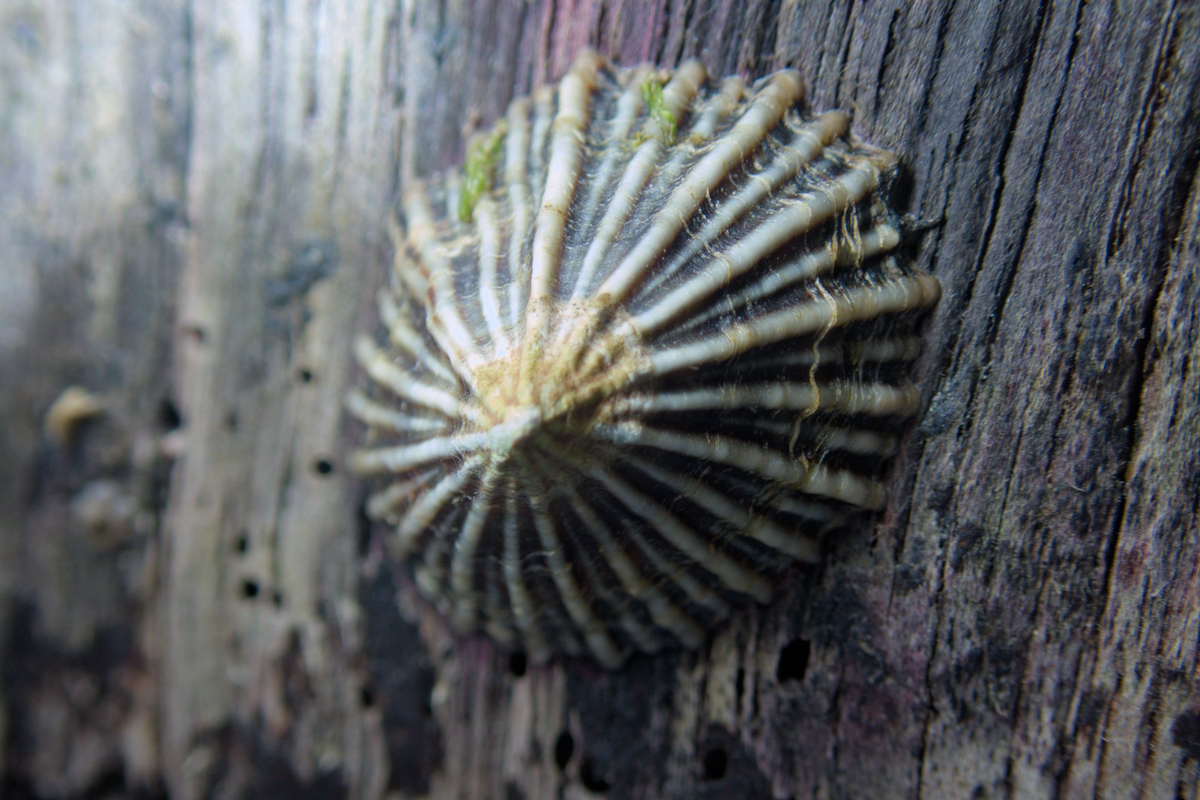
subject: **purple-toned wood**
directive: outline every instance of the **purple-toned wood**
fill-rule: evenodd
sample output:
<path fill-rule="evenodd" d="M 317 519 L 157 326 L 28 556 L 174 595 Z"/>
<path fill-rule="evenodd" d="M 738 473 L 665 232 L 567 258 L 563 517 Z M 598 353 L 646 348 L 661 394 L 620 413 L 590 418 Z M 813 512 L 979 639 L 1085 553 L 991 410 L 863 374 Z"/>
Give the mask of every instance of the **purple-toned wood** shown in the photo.
<path fill-rule="evenodd" d="M 48 798 L 168 787 L 172 797 L 429 795 L 437 798 L 1200 797 L 1200 521 L 1200 324 L 1200 180 L 1200 10 L 1167 0 L 880 3 L 668 0 L 279 3 L 155 0 L 107 4 L 1 2 L 0 283 L 0 700 L 0 793 Z M 616 674 L 579 661 L 527 667 L 482 639 L 455 640 L 355 515 L 361 493 L 337 460 L 354 436 L 340 416 L 353 335 L 374 325 L 370 297 L 387 269 L 385 218 L 400 181 L 457 164 L 467 135 L 494 122 L 512 97 L 560 76 L 585 43 L 624 64 L 702 58 L 713 73 L 757 77 L 784 66 L 802 69 L 815 107 L 851 110 L 857 135 L 901 155 L 900 207 L 922 223 L 906 252 L 944 284 L 918 373 L 929 407 L 892 470 L 890 508 L 830 543 L 822 567 L 796 570 L 776 603 L 745 609 L 699 653 L 636 658 Z M 91 390 L 107 407 L 64 448 L 41 432 L 44 411 L 71 384 Z"/>

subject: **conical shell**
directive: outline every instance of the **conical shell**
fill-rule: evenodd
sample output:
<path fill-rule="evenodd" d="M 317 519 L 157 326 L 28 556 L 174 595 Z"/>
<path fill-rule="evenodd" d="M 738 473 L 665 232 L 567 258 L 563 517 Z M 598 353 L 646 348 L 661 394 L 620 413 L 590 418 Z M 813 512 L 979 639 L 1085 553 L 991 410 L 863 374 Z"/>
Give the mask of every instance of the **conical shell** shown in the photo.
<path fill-rule="evenodd" d="M 795 71 L 778 72 L 750 86 L 736 77 L 713 83 L 697 61 L 671 72 L 617 68 L 586 51 L 560 83 L 513 102 L 503 122 L 470 148 L 465 169 L 404 193 L 392 287 L 378 299 L 387 342 L 359 341 L 356 355 L 369 380 L 347 405 L 369 427 L 368 442 L 349 459 L 358 473 L 385 479 L 368 501 L 368 514 L 394 523 L 397 554 L 414 562 L 418 587 L 464 631 L 482 629 L 537 661 L 556 653 L 589 654 L 605 666 L 618 666 L 630 652 L 699 644 L 740 598 L 769 601 L 779 574 L 794 560 L 816 560 L 820 535 L 842 524 L 849 511 L 884 507 L 883 473 L 897 446 L 897 430 L 920 406 L 906 366 L 918 353 L 917 322 L 939 297 L 938 281 L 897 261 L 898 222 L 884 199 L 895 157 L 851 138 L 842 112 L 814 115 L 803 106 L 803 83 Z"/>

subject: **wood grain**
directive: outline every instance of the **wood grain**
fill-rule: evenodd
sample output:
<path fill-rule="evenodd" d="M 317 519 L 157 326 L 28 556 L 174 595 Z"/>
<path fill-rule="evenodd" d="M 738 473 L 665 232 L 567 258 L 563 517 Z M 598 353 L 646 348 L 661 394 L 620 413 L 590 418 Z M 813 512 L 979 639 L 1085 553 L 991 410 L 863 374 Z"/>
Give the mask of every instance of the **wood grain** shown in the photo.
<path fill-rule="evenodd" d="M 715 0 L 489 0 L 247 4 L 224 0 L 0 0 L 0 597 L 0 795 L 13 796 L 586 798 L 899 797 L 1200 798 L 1200 319 L 1200 10 L 1190 3 L 1150 2 L 783 2 Z M 457 640 L 423 603 L 358 512 L 364 489 L 344 475 L 339 458 L 358 433 L 342 419 L 341 395 L 356 379 L 348 342 L 375 324 L 370 300 L 390 258 L 383 222 L 401 182 L 458 163 L 466 135 L 496 120 L 512 97 L 558 77 L 585 43 L 626 64 L 700 57 L 712 72 L 758 76 L 787 65 L 804 71 L 814 107 L 852 110 L 857 135 L 900 154 L 905 173 L 897 201 L 927 226 L 906 251 L 944 283 L 917 375 L 929 405 L 892 472 L 890 508 L 829 543 L 822 567 L 796 570 L 773 605 L 745 608 L 699 652 L 636 658 L 619 673 L 574 661 L 529 667 L 481 639 Z M 101 399 L 106 410 L 56 445 L 41 429 L 46 409 L 73 384 Z"/>

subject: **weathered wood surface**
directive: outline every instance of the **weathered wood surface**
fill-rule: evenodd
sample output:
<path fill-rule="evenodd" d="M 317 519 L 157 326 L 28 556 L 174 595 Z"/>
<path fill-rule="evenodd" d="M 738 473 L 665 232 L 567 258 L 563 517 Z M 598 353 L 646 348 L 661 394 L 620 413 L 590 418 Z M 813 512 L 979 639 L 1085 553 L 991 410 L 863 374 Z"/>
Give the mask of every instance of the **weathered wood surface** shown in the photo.
<path fill-rule="evenodd" d="M 237 2 L 233 0 L 0 0 L 0 737 L 0 793 L 7 797 L 414 797 L 1200 797 L 1200 176 L 1200 9 L 1170 2 L 622 2 Z M 702 57 L 712 72 L 756 76 L 785 65 L 804 69 L 816 107 L 852 109 L 857 133 L 900 154 L 908 175 L 902 205 L 917 218 L 940 221 L 908 248 L 946 287 L 918 373 L 930 407 L 895 466 L 890 509 L 830 544 L 823 567 L 801 571 L 769 608 L 747 608 L 700 653 L 636 659 L 616 674 L 577 661 L 527 668 L 482 640 L 457 641 L 416 597 L 356 511 L 362 492 L 337 460 L 355 433 L 339 414 L 352 335 L 373 325 L 371 297 L 389 262 L 383 220 L 399 181 L 456 163 L 466 133 L 497 118 L 513 94 L 560 75 L 579 46 L 590 43 L 623 63 Z M 42 432 L 45 410 L 71 384 L 91 390 L 107 408 L 59 444 Z"/>

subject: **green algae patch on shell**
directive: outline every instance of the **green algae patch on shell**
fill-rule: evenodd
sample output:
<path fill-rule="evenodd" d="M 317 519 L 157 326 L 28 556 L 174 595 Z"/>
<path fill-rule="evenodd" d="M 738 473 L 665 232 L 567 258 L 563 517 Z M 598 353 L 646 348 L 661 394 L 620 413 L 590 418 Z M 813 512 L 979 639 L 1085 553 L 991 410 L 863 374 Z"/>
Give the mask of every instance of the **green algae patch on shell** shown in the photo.
<path fill-rule="evenodd" d="M 939 299 L 939 282 L 896 257 L 900 226 L 885 197 L 896 159 L 851 137 L 846 114 L 810 112 L 797 73 L 781 71 L 750 85 L 735 77 L 713 82 L 697 61 L 673 71 L 617 68 L 588 50 L 559 83 L 516 101 L 459 172 L 406 188 L 393 234 L 397 251 L 391 283 L 378 297 L 383 336 L 358 341 L 355 355 L 368 380 L 346 400 L 349 411 L 368 426 L 367 441 L 349 458 L 352 469 L 377 481 L 366 511 L 394 526 L 393 551 L 413 563 L 418 587 L 462 632 L 485 630 L 499 642 L 541 661 L 557 653 L 584 655 L 615 668 L 632 652 L 698 646 L 741 599 L 767 602 L 789 564 L 818 559 L 819 540 L 858 510 L 884 507 L 886 465 L 897 450 L 897 431 L 919 411 L 920 394 L 907 378 L 921 316 Z"/>

